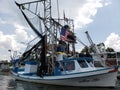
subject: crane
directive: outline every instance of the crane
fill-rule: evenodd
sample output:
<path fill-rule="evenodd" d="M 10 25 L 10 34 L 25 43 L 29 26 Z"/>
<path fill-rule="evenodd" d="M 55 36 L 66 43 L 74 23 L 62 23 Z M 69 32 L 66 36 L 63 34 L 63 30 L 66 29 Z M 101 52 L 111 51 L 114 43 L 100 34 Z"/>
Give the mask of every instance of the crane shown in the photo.
<path fill-rule="evenodd" d="M 94 53 L 100 54 L 100 52 L 98 48 L 94 43 L 91 38 L 87 30 L 86 32 L 85 32 L 88 40 Z"/>
<path fill-rule="evenodd" d="M 94 54 L 93 55 L 93 59 L 94 57 L 95 61 L 100 61 L 101 65 L 104 66 L 105 66 L 105 61 L 107 56 L 104 54 L 105 53 L 101 51 L 99 47 L 100 46 L 102 45 L 97 46 L 96 43 L 95 45 L 91 38 L 88 32 L 89 31 L 84 32 L 86 33 L 88 40 L 89 41 Z"/>

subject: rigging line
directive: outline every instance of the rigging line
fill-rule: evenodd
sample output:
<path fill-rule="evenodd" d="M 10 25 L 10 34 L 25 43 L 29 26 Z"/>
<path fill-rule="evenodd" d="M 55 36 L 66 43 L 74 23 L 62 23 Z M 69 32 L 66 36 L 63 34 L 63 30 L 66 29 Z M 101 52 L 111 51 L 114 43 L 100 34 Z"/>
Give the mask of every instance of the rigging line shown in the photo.
<path fill-rule="evenodd" d="M 44 18 L 39 16 L 39 15 L 33 12 L 26 8 L 24 8 L 33 14 L 39 17 L 40 19 L 44 21 L 45 19 Z"/>
<path fill-rule="evenodd" d="M 36 37 L 29 42 L 27 43 L 29 44 L 34 41 L 34 40 L 38 38 L 38 36 Z"/>
<path fill-rule="evenodd" d="M 17 6 L 18 6 L 24 17 L 28 23 L 29 25 L 40 38 L 44 38 L 43 37 L 33 25 L 28 18 L 20 7 L 20 3 L 19 5 L 17 2 L 15 2 Z"/>
<path fill-rule="evenodd" d="M 19 5 L 16 1 L 17 7 L 18 5 L 23 15 L 29 24 L 30 26 L 35 32 L 38 36 L 42 37 L 42 36 L 32 24 L 24 13 L 20 7 L 20 3 Z M 47 26 L 44 26 L 47 28 L 47 32 L 48 30 L 50 34 L 54 36 L 55 39 L 56 37 L 59 42 L 59 39 L 49 30 Z M 39 16 L 37 17 L 44 21 L 46 19 L 44 19 L 38 15 L 34 13 L 31 11 L 30 12 L 36 15 L 37 16 Z M 52 22 L 59 24 L 58 25 L 62 26 L 62 25 L 55 21 Z M 27 8 L 26 9 L 29 11 Z M 52 20 L 53 20 L 53 19 L 52 18 Z"/>
<path fill-rule="evenodd" d="M 32 24 L 27 17 L 21 9 L 21 11 L 22 13 L 30 26 L 39 37 L 42 38 L 43 37 Z"/>
<path fill-rule="evenodd" d="M 37 13 L 38 3 L 37 1 L 35 13 Z"/>
<path fill-rule="evenodd" d="M 27 49 L 26 47 L 25 52 L 28 51 L 29 47 L 30 47 L 34 46 L 30 44 L 32 42 L 36 39 L 38 38 L 38 36 L 36 37 L 27 43 L 21 42 L 22 43 L 27 45 Z"/>
<path fill-rule="evenodd" d="M 49 29 L 45 24 L 45 26 L 46 30 L 55 38 L 56 38 L 58 42 L 59 40 Z"/>
<path fill-rule="evenodd" d="M 42 41 L 43 37 L 41 40 L 36 43 L 38 44 L 35 44 L 32 48 L 27 51 L 25 51 L 22 55 L 23 59 L 29 56 L 32 50 L 35 50 L 35 48 L 39 47 L 43 40 Z"/>
<path fill-rule="evenodd" d="M 41 34 L 43 33 L 42 28 L 42 24 L 41 20 L 37 21 L 39 22 L 39 27 Z M 40 12 L 39 15 L 40 17 Z"/>
<path fill-rule="evenodd" d="M 88 46 L 83 43 L 77 36 L 76 38 L 83 46 L 88 47 Z"/>
<path fill-rule="evenodd" d="M 34 1 L 23 3 L 22 3 L 18 5 L 22 5 L 29 4 L 39 2 L 45 1 L 47 0 L 37 0 L 39 1 Z M 15 2 L 16 4 L 16 1 Z"/>
<path fill-rule="evenodd" d="M 58 17 L 58 23 L 60 18 L 59 11 L 59 6 L 58 2 L 59 4 L 58 0 L 57 1 L 57 5 Z"/>
<path fill-rule="evenodd" d="M 16 2 L 15 1 L 16 5 L 21 9 L 19 10 L 23 10 L 21 8 L 21 6 L 25 8 L 24 9 L 28 10 L 30 12 L 35 15 L 39 17 L 40 19 L 44 21 L 45 19 L 44 18 L 39 16 L 39 15 L 35 13 L 30 10 L 29 10 L 30 9 L 23 6 L 25 4 L 19 4 Z M 29 5 L 30 5 L 30 4 L 29 3 Z"/>
<path fill-rule="evenodd" d="M 62 25 L 58 22 L 54 20 L 56 19 L 51 18 L 51 19 L 55 25 L 56 23 L 57 26 L 61 26 L 62 28 Z"/>

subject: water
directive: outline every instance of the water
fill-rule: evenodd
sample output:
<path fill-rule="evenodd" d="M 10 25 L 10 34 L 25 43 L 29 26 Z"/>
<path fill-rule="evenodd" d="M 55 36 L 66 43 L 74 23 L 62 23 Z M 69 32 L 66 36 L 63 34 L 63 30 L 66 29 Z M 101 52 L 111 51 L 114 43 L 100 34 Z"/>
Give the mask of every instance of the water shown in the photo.
<path fill-rule="evenodd" d="M 0 75 L 0 90 L 120 90 L 120 81 L 117 81 L 117 86 L 114 88 L 85 88 L 81 87 L 83 88 L 79 87 L 72 87 L 58 86 L 51 85 L 39 84 L 27 82 L 19 81 L 15 81 L 14 78 L 13 78 L 9 75 L 10 76 L 4 75 Z"/>

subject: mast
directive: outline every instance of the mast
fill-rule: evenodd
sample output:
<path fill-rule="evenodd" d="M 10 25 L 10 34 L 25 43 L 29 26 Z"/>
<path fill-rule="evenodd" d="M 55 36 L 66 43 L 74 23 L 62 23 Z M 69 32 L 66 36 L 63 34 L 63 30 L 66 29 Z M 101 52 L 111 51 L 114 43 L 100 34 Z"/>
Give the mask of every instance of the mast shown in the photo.
<path fill-rule="evenodd" d="M 50 57 L 51 61 L 48 63 L 52 63 L 50 64 L 52 65 L 48 64 L 48 66 L 49 70 L 51 67 L 51 73 L 55 72 L 54 71 L 54 59 L 55 49 L 54 48 L 55 38 L 51 33 L 55 34 L 54 33 L 54 31 L 52 23 L 51 9 L 51 0 L 45 0 L 44 3 L 44 15 L 45 21 L 44 19 L 45 30 L 46 28 L 45 32 L 46 40 L 45 41 L 45 45 L 47 45 L 49 47 L 48 50 L 51 50 L 51 59 Z"/>

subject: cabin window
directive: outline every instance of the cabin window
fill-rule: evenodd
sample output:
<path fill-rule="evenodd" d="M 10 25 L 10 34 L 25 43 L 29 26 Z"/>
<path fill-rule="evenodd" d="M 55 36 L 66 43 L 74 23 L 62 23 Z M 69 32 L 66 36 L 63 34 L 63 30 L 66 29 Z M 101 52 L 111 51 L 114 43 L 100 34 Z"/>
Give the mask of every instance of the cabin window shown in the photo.
<path fill-rule="evenodd" d="M 78 61 L 78 62 L 80 66 L 80 67 L 85 68 L 89 67 L 88 66 L 87 63 L 83 60 L 82 60 Z"/>
<path fill-rule="evenodd" d="M 65 62 L 61 62 L 62 66 L 65 71 L 68 71 L 75 70 L 75 65 L 74 61 L 63 61 Z"/>

